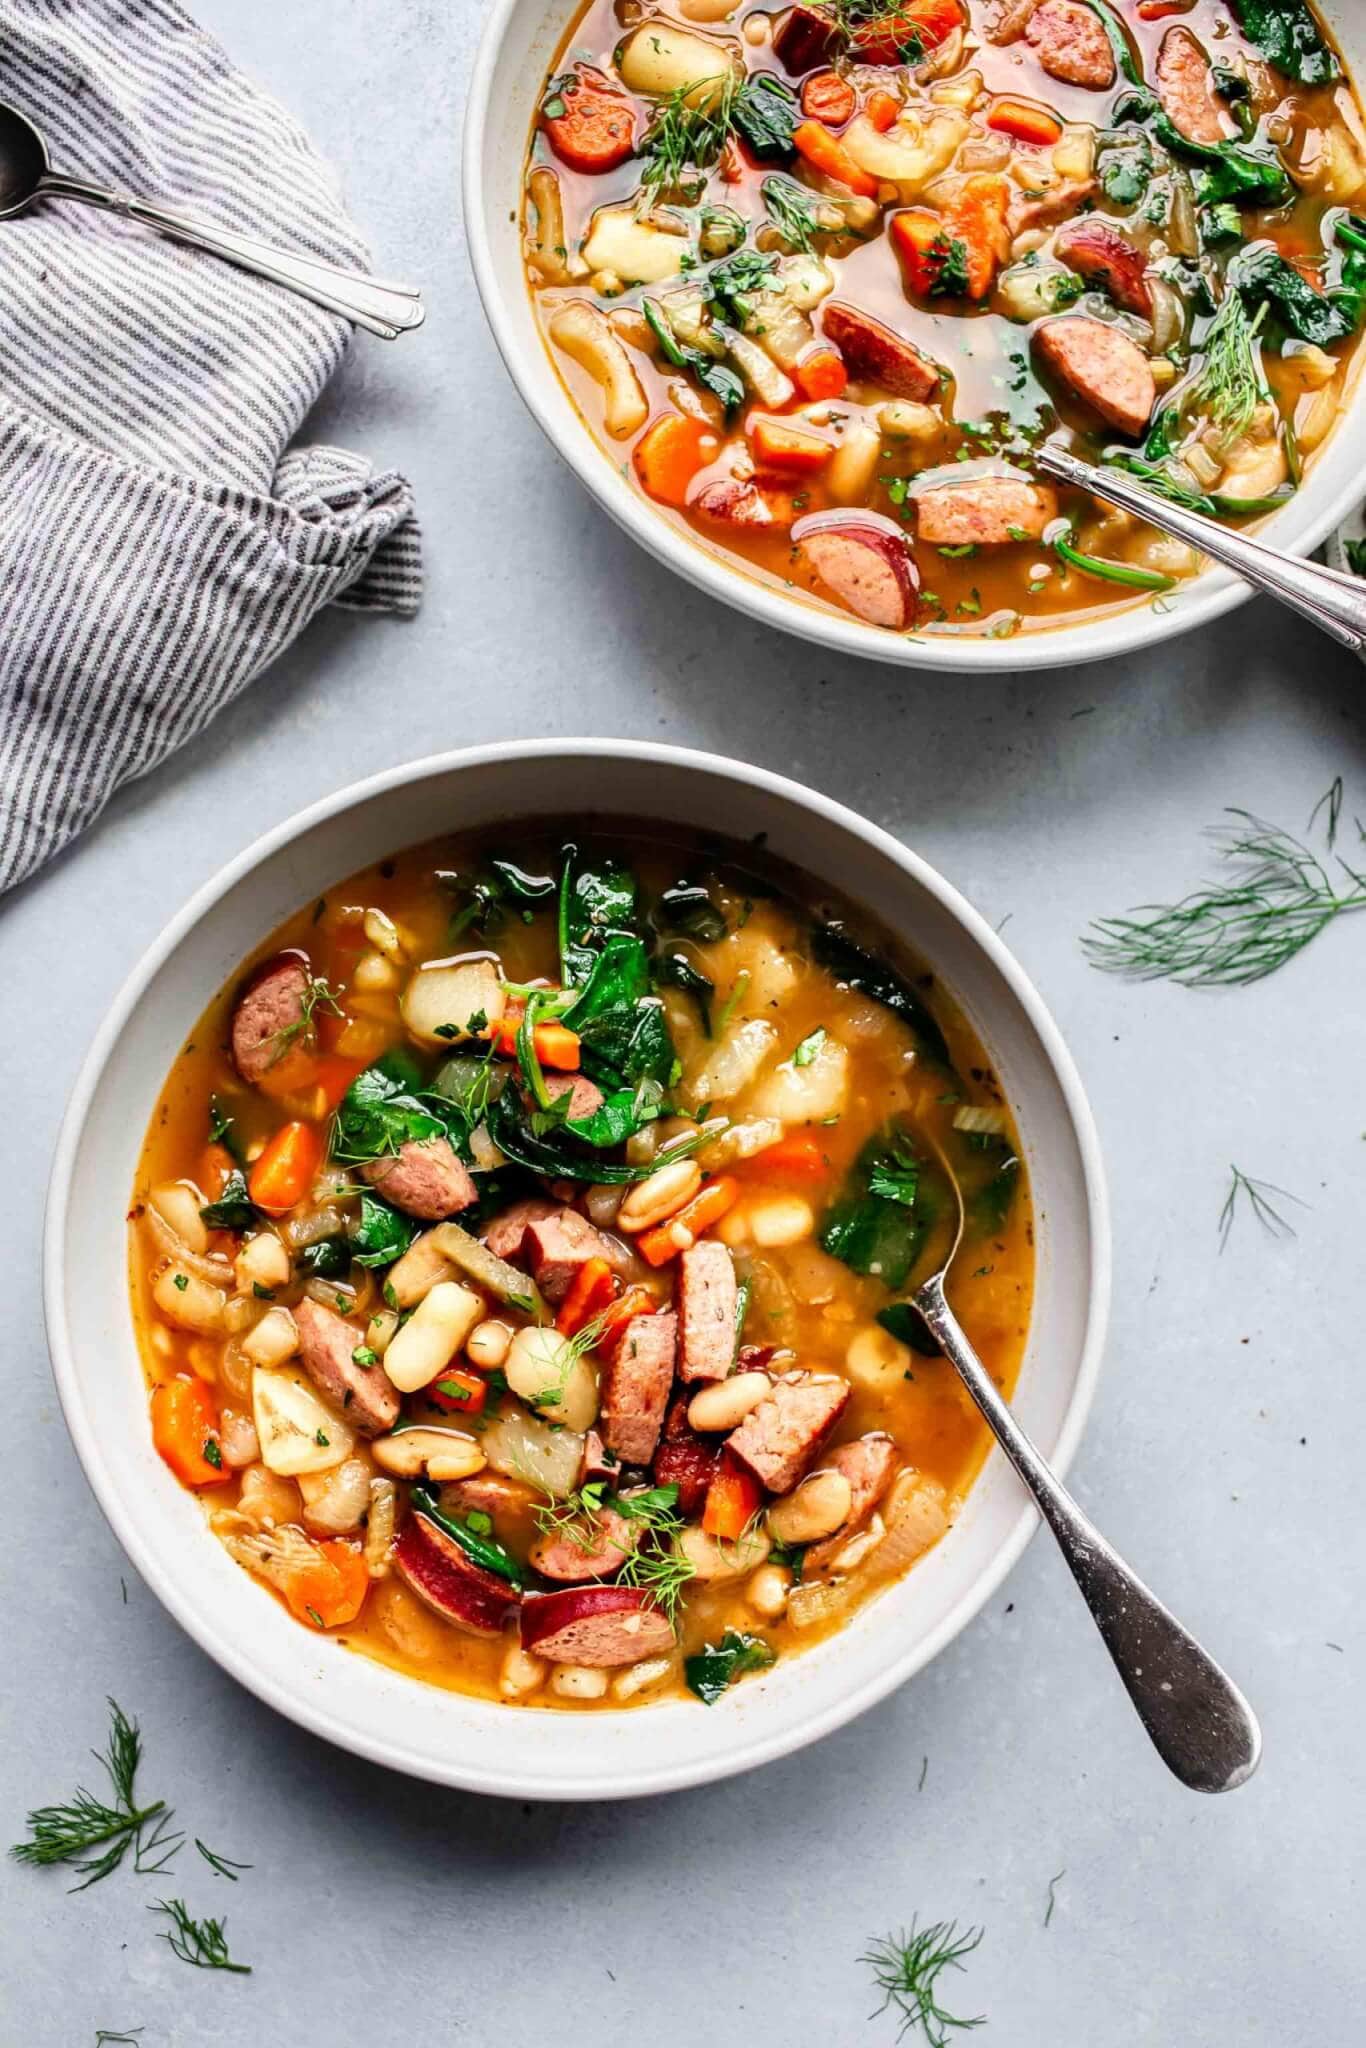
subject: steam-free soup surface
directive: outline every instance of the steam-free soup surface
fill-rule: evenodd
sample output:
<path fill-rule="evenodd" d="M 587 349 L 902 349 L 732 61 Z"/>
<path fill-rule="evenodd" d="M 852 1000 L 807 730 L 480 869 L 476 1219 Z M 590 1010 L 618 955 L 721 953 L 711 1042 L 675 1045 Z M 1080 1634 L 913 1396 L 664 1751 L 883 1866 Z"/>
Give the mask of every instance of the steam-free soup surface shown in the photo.
<path fill-rule="evenodd" d="M 539 829 L 413 849 L 343 882 L 282 926 L 209 1006 L 168 1079 L 149 1130 L 132 1202 L 132 1279 L 156 1444 L 176 1477 L 202 1494 L 213 1534 L 301 1623 L 428 1681 L 508 1702 L 591 1710 L 683 1694 L 704 1700 L 835 1630 L 944 1535 L 983 1457 L 985 1432 L 904 1296 L 944 1252 L 951 1213 L 939 1156 L 950 1158 L 967 1193 L 968 1231 L 951 1286 L 955 1307 L 999 1384 L 1012 1386 L 1027 1330 L 1032 1268 L 1029 1197 L 1009 1119 L 983 1051 L 939 982 L 860 918 L 749 852 L 664 843 L 656 828 L 585 834 Z"/>
<path fill-rule="evenodd" d="M 602 450 L 664 518 L 762 580 L 898 633 L 1003 636 L 1142 601 L 1161 605 L 1202 563 L 1192 550 L 1073 488 L 1058 489 L 1037 463 L 1045 440 L 1139 478 L 1172 500 L 1226 521 L 1252 520 L 1289 499 L 1344 408 L 1366 289 L 1366 141 L 1359 102 L 1322 23 L 1301 0 L 840 0 L 779 10 L 715 0 L 593 0 L 573 25 L 545 83 L 528 159 L 525 204 L 527 275 L 549 351 Z"/>

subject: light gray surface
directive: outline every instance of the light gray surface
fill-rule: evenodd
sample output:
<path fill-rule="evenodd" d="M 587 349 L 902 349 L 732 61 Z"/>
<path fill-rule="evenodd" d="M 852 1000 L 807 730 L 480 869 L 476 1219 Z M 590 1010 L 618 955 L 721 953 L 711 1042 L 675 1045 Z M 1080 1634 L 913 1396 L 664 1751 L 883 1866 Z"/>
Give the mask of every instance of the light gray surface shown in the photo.
<path fill-rule="evenodd" d="M 411 470 L 429 534 L 430 600 L 413 627 L 330 618 L 199 743 L 118 802 L 103 826 L 0 912 L 8 995 L 0 1021 L 7 1169 L 0 1184 L 11 1427 L 5 1524 L 4 1840 L 17 1837 L 25 1807 L 70 1792 L 115 1695 L 145 1725 L 145 1792 L 173 1800 L 191 1833 L 255 1868 L 233 1887 L 182 1854 L 172 1890 L 228 1921 L 250 1979 L 192 1974 L 155 1937 L 158 1881 L 120 1873 L 84 1895 L 6 1862 L 0 1884 L 0 2039 L 6 2048 L 85 2048 L 100 2027 L 144 2025 L 143 2048 L 390 2041 L 680 2044 L 744 2038 L 762 2048 L 893 2041 L 856 1958 L 866 1939 L 915 1914 L 983 1922 L 987 1934 L 949 2000 L 1005 2048 L 1325 2048 L 1357 2038 L 1366 1973 L 1361 1935 L 1361 1218 L 1366 1122 L 1360 1051 L 1363 923 L 1342 925 L 1264 987 L 1217 997 L 1113 983 L 1084 965 L 1076 939 L 1089 917 L 1181 891 L 1201 873 L 1200 828 L 1236 802 L 1298 829 L 1336 773 L 1366 816 L 1357 667 L 1263 603 L 1143 661 L 982 688 L 832 661 L 701 604 L 614 532 L 541 442 L 500 370 L 464 270 L 455 193 L 455 128 L 477 21 L 424 0 L 200 0 L 199 12 L 339 160 L 383 271 L 428 282 L 429 326 L 395 347 L 362 340 L 317 427 Z M 85 1488 L 53 1396 L 42 1339 L 38 1267 L 41 1196 L 59 1115 L 85 1045 L 126 969 L 188 893 L 259 831 L 358 773 L 466 741 L 549 732 L 655 736 L 733 753 L 809 781 L 903 835 L 1005 929 L 1075 1048 L 1109 1157 L 1117 1243 L 1115 1308 L 1105 1378 L 1074 1478 L 1083 1504 L 1242 1682 L 1265 1721 L 1266 1761 L 1247 1790 L 1213 1802 L 1180 1791 L 1150 1753 L 1061 1567 L 1041 1537 L 988 1613 L 919 1681 L 818 1748 L 744 1779 L 634 1807 L 534 1809 L 434 1791 L 334 1753 L 243 1694 L 182 1637 L 128 1569 Z M 1296 1240 L 1274 1243 L 1244 1215 L 1220 1258 L 1216 1223 L 1232 1161 L 1303 1196 Z"/>

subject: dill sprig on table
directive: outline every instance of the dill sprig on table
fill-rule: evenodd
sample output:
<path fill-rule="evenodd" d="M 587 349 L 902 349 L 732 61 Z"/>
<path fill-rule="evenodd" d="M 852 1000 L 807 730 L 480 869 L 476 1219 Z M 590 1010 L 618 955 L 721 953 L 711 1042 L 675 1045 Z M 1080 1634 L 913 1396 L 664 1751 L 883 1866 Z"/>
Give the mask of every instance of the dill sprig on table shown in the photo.
<path fill-rule="evenodd" d="M 1366 876 L 1336 855 L 1342 883 L 1313 851 L 1289 833 L 1241 808 L 1229 807 L 1231 825 L 1214 828 L 1210 835 L 1226 870 L 1223 878 L 1167 906 L 1143 905 L 1126 916 L 1097 920 L 1081 942 L 1092 966 L 1135 979 L 1169 979 L 1186 986 L 1246 986 L 1278 970 L 1340 915 L 1366 907 Z M 1336 783 L 1318 808 L 1327 807 L 1330 846 L 1335 836 L 1341 797 L 1333 804 Z"/>
<path fill-rule="evenodd" d="M 230 1881 L 238 1882 L 238 1873 L 254 1868 L 249 1863 L 235 1861 L 211 1850 L 201 1839 L 195 1837 L 195 1847 L 202 1857 L 216 1874 Z"/>
<path fill-rule="evenodd" d="M 872 2017 L 894 2008 L 900 2017 L 898 2040 L 918 2025 L 932 2048 L 948 2048 L 948 2029 L 972 2030 L 985 2023 L 985 2015 L 964 2019 L 947 2012 L 938 2002 L 938 1981 L 945 1969 L 962 1969 L 962 1958 L 977 1948 L 985 1930 L 971 1927 L 959 1935 L 956 1922 L 939 1922 L 920 1929 L 914 1918 L 909 1929 L 873 1942 L 859 1960 L 869 1966 L 885 1998 Z"/>
<path fill-rule="evenodd" d="M 15 1859 L 32 1867 L 68 1863 L 84 1876 L 74 1890 L 83 1890 L 115 1870 L 133 1845 L 135 1868 L 144 1873 L 165 1867 L 184 1837 L 167 1835 L 171 1813 L 162 1799 L 140 1807 L 136 1803 L 135 1780 L 142 1749 L 138 1723 L 129 1720 L 115 1701 L 110 1698 L 111 1726 L 107 1750 L 93 1752 L 109 1776 L 114 1798 L 111 1804 L 79 1786 L 69 1801 L 33 1810 L 27 1816 L 29 1839 L 12 1847 Z M 146 1838 L 142 1830 L 153 1820 L 157 1824 Z"/>
<path fill-rule="evenodd" d="M 198 1921 L 191 1916 L 183 1900 L 158 1901 L 150 1910 L 168 1915 L 174 1925 L 162 1935 L 178 1958 L 196 1968 L 223 1970 L 238 1974 L 251 1974 L 251 1966 L 231 1960 L 225 1932 L 225 1921 L 211 1918 Z"/>
<path fill-rule="evenodd" d="M 1225 1248 L 1242 1199 L 1246 1202 L 1255 1218 L 1270 1235 L 1281 1237 L 1296 1235 L 1294 1227 L 1275 1207 L 1271 1197 L 1305 1206 L 1299 1197 L 1273 1184 L 1253 1179 L 1231 1164 L 1232 1181 L 1219 1218 L 1220 1252 Z"/>

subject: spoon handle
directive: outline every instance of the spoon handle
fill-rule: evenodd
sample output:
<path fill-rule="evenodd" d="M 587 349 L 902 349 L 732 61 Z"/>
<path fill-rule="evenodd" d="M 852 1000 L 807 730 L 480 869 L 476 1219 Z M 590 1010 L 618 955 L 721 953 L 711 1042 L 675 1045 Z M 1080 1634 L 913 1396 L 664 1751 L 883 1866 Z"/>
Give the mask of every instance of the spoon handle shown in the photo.
<path fill-rule="evenodd" d="M 986 1372 L 946 1300 L 940 1275 L 919 1288 L 913 1299 L 1050 1526 L 1146 1730 L 1167 1767 L 1189 1788 L 1212 1793 L 1235 1788 L 1252 1774 L 1260 1757 L 1261 1735 L 1255 1716 L 1238 1688 L 1104 1540 L 1056 1478 Z"/>
<path fill-rule="evenodd" d="M 43 196 L 72 198 L 110 210 L 151 227 L 173 239 L 207 250 L 245 269 L 264 276 L 384 338 L 393 339 L 402 331 L 421 326 L 426 314 L 418 292 L 369 277 L 222 227 L 215 223 L 56 173 L 47 173 L 38 189 Z"/>
<path fill-rule="evenodd" d="M 1285 603 L 1359 656 L 1366 656 L 1366 581 L 1286 554 L 1164 498 L 1119 473 L 1092 465 L 1049 442 L 1039 450 L 1040 467 L 1058 478 L 1077 485 L 1182 540 L 1235 571 L 1255 587 Z"/>

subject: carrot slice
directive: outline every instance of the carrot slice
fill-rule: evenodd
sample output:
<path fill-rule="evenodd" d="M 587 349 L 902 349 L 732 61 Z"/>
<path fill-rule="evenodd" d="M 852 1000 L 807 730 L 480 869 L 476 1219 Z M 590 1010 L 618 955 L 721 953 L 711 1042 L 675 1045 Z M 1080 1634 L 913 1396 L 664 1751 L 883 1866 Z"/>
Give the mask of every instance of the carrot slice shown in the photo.
<path fill-rule="evenodd" d="M 794 130 L 792 140 L 796 149 L 821 173 L 842 183 L 850 190 L 862 196 L 877 197 L 878 181 L 857 165 L 841 141 L 819 122 L 804 119 Z"/>
<path fill-rule="evenodd" d="M 720 1464 L 708 1487 L 703 1512 L 702 1524 L 704 1532 L 724 1541 L 737 1541 L 757 1511 L 764 1496 L 761 1482 L 728 1452 L 723 1452 Z"/>
<path fill-rule="evenodd" d="M 636 1248 L 651 1266 L 660 1266 L 679 1255 L 735 1205 L 740 1191 L 738 1182 L 731 1176 L 721 1176 L 701 1188 L 696 1196 L 668 1221 L 641 1234 L 636 1240 Z"/>
<path fill-rule="evenodd" d="M 804 114 L 833 126 L 841 126 L 853 116 L 857 102 L 853 88 L 834 71 L 824 71 L 808 76 L 801 89 L 801 106 Z"/>
<path fill-rule="evenodd" d="M 599 1356 L 609 1356 L 619 1342 L 629 1322 L 636 1316 L 657 1313 L 660 1307 L 659 1301 L 644 1287 L 637 1285 L 628 1288 L 604 1313 L 603 1331 L 595 1348 Z"/>
<path fill-rule="evenodd" d="M 218 1413 L 212 1389 L 196 1376 L 181 1376 L 156 1386 L 151 1397 L 151 1420 L 153 1443 L 158 1453 L 184 1485 L 194 1488 L 222 1484 L 225 1479 L 218 1437 Z"/>
<path fill-rule="evenodd" d="M 322 1158 L 322 1143 L 318 1131 L 311 1125 L 295 1121 L 286 1124 L 275 1132 L 251 1168 L 247 1184 L 251 1200 L 268 1214 L 278 1216 L 293 1208 L 309 1191 Z"/>
<path fill-rule="evenodd" d="M 901 262 L 908 290 L 920 296 L 928 296 L 939 281 L 950 252 L 950 245 L 943 220 L 923 207 L 900 210 L 892 216 L 889 225 L 890 238 Z"/>
<path fill-rule="evenodd" d="M 830 1171 L 829 1160 L 819 1140 L 810 1131 L 794 1131 L 758 1154 L 749 1162 L 757 1178 L 773 1174 L 795 1177 L 825 1177 Z"/>
<path fill-rule="evenodd" d="M 533 1044 L 539 1064 L 561 1071 L 577 1071 L 580 1063 L 580 1043 L 577 1035 L 566 1026 L 556 1023 L 547 1023 L 533 1027 Z M 511 1010 L 495 1025 L 489 1027 L 485 1035 L 493 1039 L 498 1052 L 515 1058 L 523 1006 Z"/>
<path fill-rule="evenodd" d="M 686 503 L 689 486 L 700 470 L 717 457 L 720 444 L 718 438 L 699 420 L 674 412 L 658 418 L 645 430 L 633 453 L 633 463 L 643 490 L 658 502 L 680 508 Z"/>
<path fill-rule="evenodd" d="M 761 415 L 751 415 L 747 428 L 755 456 L 762 467 L 780 472 L 809 475 L 823 469 L 834 453 L 833 445 L 815 434 L 796 427 L 786 422 Z"/>
<path fill-rule="evenodd" d="M 1027 143 L 1045 145 L 1056 143 L 1062 135 L 1062 123 L 1048 110 L 1032 102 L 1011 98 L 997 98 L 987 114 L 987 126 Z"/>
<path fill-rule="evenodd" d="M 872 124 L 879 132 L 887 132 L 893 127 L 901 110 L 901 102 L 894 94 L 878 88 L 869 95 L 864 111 Z"/>
<path fill-rule="evenodd" d="M 795 367 L 793 376 L 804 397 L 811 401 L 838 397 L 846 390 L 848 379 L 842 357 L 829 345 L 821 344 L 810 350 Z"/>
<path fill-rule="evenodd" d="M 890 66 L 914 61 L 936 47 L 963 24 L 965 18 L 961 0 L 908 0 L 893 16 L 880 15 L 851 30 L 851 41 L 864 60 L 870 64 Z"/>
<path fill-rule="evenodd" d="M 555 1329 L 563 1336 L 572 1337 L 611 1306 L 617 1295 L 619 1284 L 607 1260 L 599 1258 L 590 1258 L 578 1270 L 555 1318 Z"/>
<path fill-rule="evenodd" d="M 1138 0 L 1136 11 L 1138 18 L 1147 22 L 1158 21 L 1189 12 L 1193 4 L 1193 0 Z"/>
<path fill-rule="evenodd" d="M 358 1549 L 338 1538 L 313 1544 L 315 1562 L 290 1575 L 283 1587 L 285 1600 L 297 1618 L 319 1628 L 332 1628 L 354 1621 L 365 1599 L 370 1583 L 363 1555 Z"/>
<path fill-rule="evenodd" d="M 981 300 L 990 290 L 1000 264 L 1004 262 L 1011 242 L 1007 222 L 1010 197 L 1010 184 L 1001 173 L 975 173 L 966 177 L 945 212 L 945 230 L 951 241 L 962 242 L 968 299 Z"/>
<path fill-rule="evenodd" d="M 617 167 L 635 152 L 635 114 L 631 102 L 612 88 L 602 72 L 580 65 L 574 72 L 552 82 L 541 116 L 543 128 L 556 155 L 574 170 L 587 173 L 602 173 Z"/>
<path fill-rule="evenodd" d="M 438 1380 L 428 1385 L 423 1391 L 423 1397 L 444 1411 L 472 1415 L 481 1414 L 485 1405 L 488 1389 L 487 1382 L 475 1372 L 457 1368 L 447 1368 Z"/>

